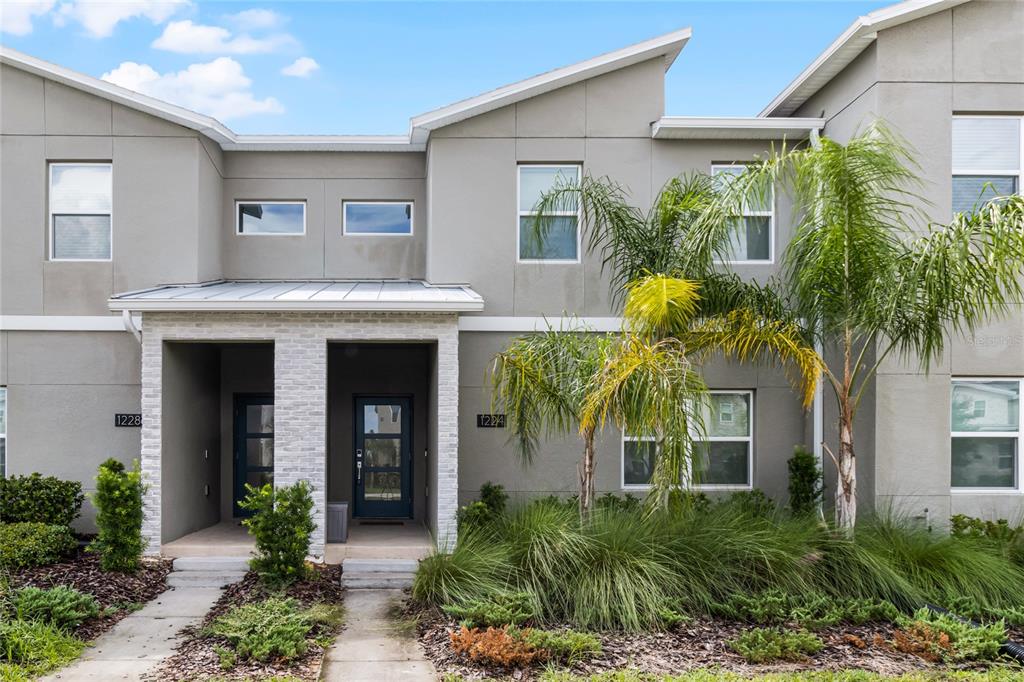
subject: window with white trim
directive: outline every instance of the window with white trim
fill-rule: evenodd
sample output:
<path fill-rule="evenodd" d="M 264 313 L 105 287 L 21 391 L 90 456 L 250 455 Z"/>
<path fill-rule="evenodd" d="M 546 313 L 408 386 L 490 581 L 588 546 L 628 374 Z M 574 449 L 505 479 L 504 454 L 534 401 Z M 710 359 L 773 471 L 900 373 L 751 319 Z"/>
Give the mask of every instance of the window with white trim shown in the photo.
<path fill-rule="evenodd" d="M 413 234 L 413 203 L 406 201 L 343 201 L 343 235 L 392 236 L 404 236 Z"/>
<path fill-rule="evenodd" d="M 694 488 L 711 489 L 749 489 L 752 485 L 753 439 L 753 391 L 716 391 L 711 392 L 702 413 L 706 438 L 696 443 L 695 470 L 693 476 Z M 622 488 L 649 488 L 655 465 L 656 455 L 654 439 L 624 435 L 622 441 Z"/>
<path fill-rule="evenodd" d="M 49 163 L 49 223 L 50 261 L 110 261 L 112 251 L 112 165 L 108 163 Z"/>
<path fill-rule="evenodd" d="M 952 209 L 954 213 L 969 212 L 981 206 L 992 197 L 1020 193 L 1024 177 L 1024 136 L 1022 132 L 1024 117 L 1016 116 L 973 116 L 954 116 L 952 122 Z"/>
<path fill-rule="evenodd" d="M 6 387 L 0 387 L 0 477 L 6 477 L 6 455 L 7 409 L 7 391 Z"/>
<path fill-rule="evenodd" d="M 579 263 L 580 242 L 578 206 L 572 205 L 562 206 L 559 210 L 549 211 L 545 217 L 543 235 L 538 235 L 535 228 L 538 203 L 543 195 L 555 188 L 577 183 L 581 180 L 581 165 L 520 164 L 518 168 L 517 199 L 518 204 L 517 235 L 518 262 Z"/>
<path fill-rule="evenodd" d="M 1000 378 L 959 378 L 953 380 L 951 392 L 951 487 L 958 491 L 984 491 L 1001 490 L 1014 491 L 1020 489 L 1022 436 L 1024 429 L 1020 407 L 1023 380 Z"/>
<path fill-rule="evenodd" d="M 738 264 L 749 263 L 769 263 L 773 262 L 774 238 L 774 190 L 769 185 L 764 192 L 763 201 L 743 206 L 742 216 L 738 221 L 732 233 L 729 254 L 726 262 Z M 741 164 L 712 165 L 712 174 L 719 177 L 719 182 L 726 182 L 745 171 L 745 166 Z"/>
<path fill-rule="evenodd" d="M 236 201 L 236 234 L 247 236 L 300 236 L 306 233 L 306 203 L 302 201 Z"/>

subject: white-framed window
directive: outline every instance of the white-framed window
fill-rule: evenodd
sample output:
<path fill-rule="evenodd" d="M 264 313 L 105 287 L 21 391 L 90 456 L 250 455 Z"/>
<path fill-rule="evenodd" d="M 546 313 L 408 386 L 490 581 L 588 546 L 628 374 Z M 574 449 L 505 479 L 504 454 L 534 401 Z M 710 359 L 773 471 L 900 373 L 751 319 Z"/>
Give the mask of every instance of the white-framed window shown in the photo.
<path fill-rule="evenodd" d="M 49 207 L 48 211 L 49 257 L 51 261 L 110 261 L 112 257 L 112 163 L 77 163 L 51 162 L 49 166 Z"/>
<path fill-rule="evenodd" d="M 301 236 L 306 234 L 306 201 L 297 201 L 235 200 L 236 234 L 244 236 Z"/>
<path fill-rule="evenodd" d="M 1021 457 L 1024 428 L 1020 407 L 1023 380 L 1018 378 L 954 378 L 951 387 L 951 487 L 954 492 L 1019 492 L 1023 475 Z"/>
<path fill-rule="evenodd" d="M 6 444 L 7 422 L 7 391 L 6 387 L 0 386 L 0 477 L 6 477 Z"/>
<path fill-rule="evenodd" d="M 731 264 L 771 264 L 774 259 L 774 187 L 767 187 L 763 203 L 744 206 L 741 222 L 732 233 L 729 255 L 725 262 Z M 746 168 L 741 164 L 713 164 L 712 169 L 712 176 L 723 176 L 723 181 L 741 174 Z"/>
<path fill-rule="evenodd" d="M 753 466 L 753 415 L 754 391 L 716 390 L 710 392 L 709 399 L 701 411 L 706 437 L 696 443 L 695 466 L 691 488 L 711 490 L 748 490 L 752 488 Z M 655 463 L 656 455 L 654 439 L 624 435 L 622 439 L 621 459 L 622 465 L 621 488 L 626 489 L 649 489 Z"/>
<path fill-rule="evenodd" d="M 543 239 L 538 239 L 534 227 L 537 214 L 536 207 L 542 196 L 555 187 L 578 183 L 581 178 L 582 168 L 580 164 L 519 164 L 517 176 L 517 261 L 523 263 L 579 263 L 581 245 L 578 206 L 562 207 L 566 210 L 551 211 L 546 218 L 546 232 Z"/>
<path fill-rule="evenodd" d="M 1004 196 L 1021 192 L 1024 175 L 1024 116 L 1011 116 L 962 115 L 952 117 L 952 209 L 954 213 L 969 212 L 978 207 L 994 196 Z"/>
<path fill-rule="evenodd" d="M 342 235 L 379 236 L 409 236 L 413 234 L 414 225 L 413 212 L 413 201 L 349 201 L 342 201 Z"/>

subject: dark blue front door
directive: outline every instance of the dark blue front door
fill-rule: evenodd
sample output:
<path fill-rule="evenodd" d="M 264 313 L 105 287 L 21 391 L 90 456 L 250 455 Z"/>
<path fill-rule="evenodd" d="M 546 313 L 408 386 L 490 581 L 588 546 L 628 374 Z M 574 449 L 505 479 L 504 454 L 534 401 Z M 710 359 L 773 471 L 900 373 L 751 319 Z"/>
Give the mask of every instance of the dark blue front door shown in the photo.
<path fill-rule="evenodd" d="M 248 516 L 252 514 L 240 508 L 238 503 L 246 497 L 245 483 L 255 486 L 273 483 L 274 459 L 274 405 L 272 396 L 263 394 L 236 394 L 234 402 L 234 486 L 233 507 L 235 516 Z"/>
<path fill-rule="evenodd" d="M 354 516 L 365 518 L 408 518 L 412 517 L 411 482 L 411 400 L 403 397 L 359 397 L 355 401 L 354 483 Z"/>

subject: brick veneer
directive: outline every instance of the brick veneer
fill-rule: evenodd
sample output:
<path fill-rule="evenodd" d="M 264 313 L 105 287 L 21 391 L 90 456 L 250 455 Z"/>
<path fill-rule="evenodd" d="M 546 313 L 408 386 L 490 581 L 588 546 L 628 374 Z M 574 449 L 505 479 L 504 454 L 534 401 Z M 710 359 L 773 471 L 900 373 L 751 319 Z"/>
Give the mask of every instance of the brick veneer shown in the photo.
<path fill-rule="evenodd" d="M 272 341 L 274 345 L 274 380 L 275 484 L 286 485 L 302 479 L 310 482 L 314 491 L 316 529 L 310 549 L 312 557 L 322 558 L 325 541 L 326 474 L 327 344 L 331 341 L 431 341 L 437 344 L 434 384 L 437 413 L 435 463 L 437 480 L 431 484 L 433 508 L 429 510 L 435 535 L 453 543 L 456 532 L 458 457 L 458 341 L 457 314 L 375 313 L 146 313 L 142 323 L 142 411 L 141 456 L 143 475 L 148 486 L 144 502 L 143 534 L 147 542 L 147 555 L 159 554 L 161 542 L 161 442 L 162 350 L 164 341 Z"/>

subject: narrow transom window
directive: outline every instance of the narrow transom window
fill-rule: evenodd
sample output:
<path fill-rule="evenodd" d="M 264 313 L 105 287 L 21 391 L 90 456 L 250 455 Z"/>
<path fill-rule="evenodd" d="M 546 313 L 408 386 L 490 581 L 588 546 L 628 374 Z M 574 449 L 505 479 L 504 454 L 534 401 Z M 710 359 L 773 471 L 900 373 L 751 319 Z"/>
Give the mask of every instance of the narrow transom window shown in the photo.
<path fill-rule="evenodd" d="M 306 205 L 304 201 L 236 201 L 236 233 L 240 235 L 266 235 L 289 236 L 304 235 L 306 230 Z"/>
<path fill-rule="evenodd" d="M 763 193 L 763 200 L 743 207 L 743 216 L 737 220 L 732 233 L 727 262 L 732 263 L 770 263 L 773 259 L 774 235 L 774 189 L 768 186 Z M 714 165 L 711 172 L 722 182 L 728 182 L 746 169 L 744 165 Z"/>
<path fill-rule="evenodd" d="M 1022 116 L 955 116 L 952 121 L 952 209 L 954 213 L 970 212 L 979 208 L 995 196 L 1006 196 L 1020 192 L 1024 169 L 1024 142 L 1022 138 Z"/>
<path fill-rule="evenodd" d="M 547 211 L 540 232 L 536 228 L 537 206 L 543 195 L 555 188 L 578 183 L 581 176 L 581 165 L 536 165 L 532 164 L 518 166 L 518 223 L 517 228 L 518 258 L 519 262 L 551 262 L 574 263 L 579 262 L 580 241 L 578 208 L 574 203 L 558 206 L 559 210 Z"/>
<path fill-rule="evenodd" d="M 85 261 L 107 261 L 111 259 L 112 247 L 112 166 L 108 163 L 50 163 L 50 178 L 49 207 L 50 260 Z"/>
<path fill-rule="evenodd" d="M 1020 407 L 1022 379 L 981 379 L 956 379 L 952 382 L 951 401 L 951 485 L 954 490 L 1019 490 L 1021 477 L 1022 426 Z"/>
<path fill-rule="evenodd" d="M 364 235 L 399 236 L 413 234 L 413 202 L 378 201 L 343 201 L 343 235 Z"/>

